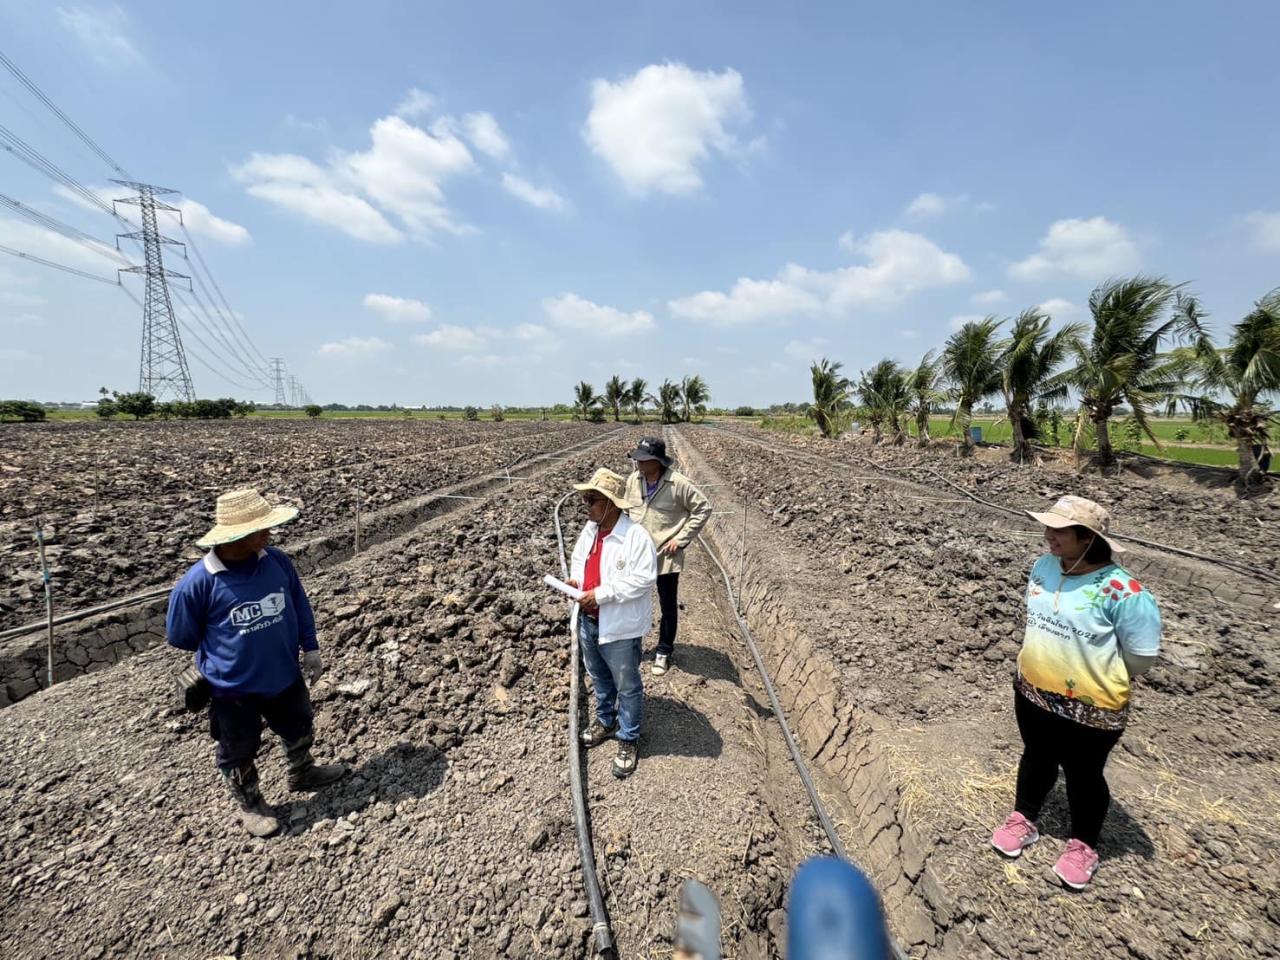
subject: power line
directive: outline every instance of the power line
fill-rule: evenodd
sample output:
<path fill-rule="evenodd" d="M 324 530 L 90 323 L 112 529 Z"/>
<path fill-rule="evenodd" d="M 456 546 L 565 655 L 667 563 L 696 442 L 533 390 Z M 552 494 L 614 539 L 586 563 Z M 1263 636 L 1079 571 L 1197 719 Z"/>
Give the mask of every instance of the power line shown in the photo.
<path fill-rule="evenodd" d="M 0 50 L 0 63 L 30 92 L 65 124 L 93 152 L 124 179 L 132 179 L 128 173 L 113 159 L 86 133 L 46 96 L 41 89 L 16 66 L 4 53 Z"/>
<path fill-rule="evenodd" d="M 119 280 L 113 280 L 84 271 L 11 248 L 0 244 L 0 251 L 28 261 L 40 264 L 88 279 L 95 280 L 115 286 L 120 286 Z"/>
<path fill-rule="evenodd" d="M 191 251 L 195 253 L 197 260 L 227 311 L 233 319 L 245 342 L 264 366 L 269 366 L 269 361 L 257 348 L 240 323 L 238 315 L 231 306 L 204 259 L 194 237 L 180 220 L 181 228 Z M 214 302 L 215 309 L 218 303 Z M 213 302 L 211 295 L 209 300 Z"/>
<path fill-rule="evenodd" d="M 134 265 L 123 253 L 73 226 L 66 224 L 7 195 L 0 193 L 0 205 L 9 209 L 47 229 L 57 233 L 103 256 L 114 259 L 128 266 Z"/>

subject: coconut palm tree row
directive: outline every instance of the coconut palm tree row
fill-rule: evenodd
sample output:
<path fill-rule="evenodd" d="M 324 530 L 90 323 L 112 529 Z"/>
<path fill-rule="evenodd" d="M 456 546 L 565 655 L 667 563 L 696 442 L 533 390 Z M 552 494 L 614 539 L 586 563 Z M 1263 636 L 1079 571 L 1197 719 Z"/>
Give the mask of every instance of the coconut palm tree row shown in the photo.
<path fill-rule="evenodd" d="M 1109 424 L 1118 407 L 1126 406 L 1137 429 L 1158 446 L 1149 418 L 1160 408 L 1169 414 L 1185 407 L 1197 421 L 1222 423 L 1237 447 L 1240 481 L 1246 486 L 1263 478 L 1253 454 L 1278 421 L 1270 401 L 1280 392 L 1280 287 L 1266 294 L 1230 332 L 1225 346 L 1215 345 L 1199 300 L 1180 287 L 1155 276 L 1109 279 L 1094 290 L 1088 301 L 1093 324 L 1071 323 L 1053 331 L 1051 316 L 1033 307 L 1010 319 L 991 316 L 965 323 L 948 338 L 940 353 L 930 350 L 913 370 L 886 358 L 860 373 L 856 382 L 842 375 L 840 363 L 823 358 L 811 366 L 814 400 L 808 412 L 824 436 L 837 436 L 856 415 L 868 422 L 875 442 L 906 443 L 906 424 L 914 419 L 918 445 L 929 445 L 929 415 L 942 404 L 953 404 L 952 428 L 959 431 L 958 453 L 968 456 L 975 446 L 970 427 L 974 406 L 995 395 L 1002 399 L 1013 436 L 1011 459 L 1022 465 L 1038 462 L 1035 411 L 1076 401 L 1080 406 L 1072 445 L 1082 457 L 1091 425 L 1096 449 L 1089 463 L 1102 471 L 1115 467 Z"/>
<path fill-rule="evenodd" d="M 606 382 L 603 393 L 597 395 L 593 385 L 581 380 L 575 388 L 574 417 L 582 419 L 603 419 L 606 411 L 611 412 L 615 422 L 620 422 L 623 412 L 627 413 L 638 422 L 643 419 L 645 404 L 651 404 L 662 423 L 689 422 L 693 416 L 704 414 L 711 397 L 708 386 L 701 376 L 684 377 L 679 384 L 665 379 L 655 395 L 648 393 L 648 381 L 636 377 L 629 384 L 616 375 Z"/>

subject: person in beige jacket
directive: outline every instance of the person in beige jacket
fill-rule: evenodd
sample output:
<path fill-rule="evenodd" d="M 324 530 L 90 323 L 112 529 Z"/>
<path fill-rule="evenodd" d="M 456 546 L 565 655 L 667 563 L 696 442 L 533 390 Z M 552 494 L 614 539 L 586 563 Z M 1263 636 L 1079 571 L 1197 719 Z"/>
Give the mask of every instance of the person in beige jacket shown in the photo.
<path fill-rule="evenodd" d="M 713 513 L 709 502 L 687 477 L 673 469 L 663 440 L 659 438 L 643 438 L 628 456 L 637 464 L 627 481 L 626 499 L 636 505 L 629 510 L 630 518 L 643 526 L 653 539 L 659 559 L 657 586 L 661 616 L 658 643 L 652 673 L 659 676 L 669 670 L 678 623 L 678 579 L 683 566 L 684 552 Z"/>

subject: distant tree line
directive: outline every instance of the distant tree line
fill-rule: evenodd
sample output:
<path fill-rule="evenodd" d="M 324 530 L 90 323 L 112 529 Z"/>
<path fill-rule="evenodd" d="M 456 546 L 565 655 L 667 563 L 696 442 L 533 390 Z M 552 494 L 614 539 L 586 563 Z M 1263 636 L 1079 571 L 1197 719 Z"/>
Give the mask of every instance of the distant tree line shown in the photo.
<path fill-rule="evenodd" d="M 709 388 L 702 376 L 686 377 L 678 384 L 668 379 L 663 382 L 656 394 L 648 393 L 648 382 L 641 378 L 634 379 L 628 384 L 615 374 L 605 385 L 603 393 L 597 394 L 593 385 L 583 380 L 577 384 L 572 408 L 573 418 L 601 422 L 611 412 L 615 422 L 620 422 L 624 411 L 637 422 L 643 421 L 646 407 L 651 406 L 662 423 L 689 422 L 693 416 L 705 415 L 711 396 Z"/>
<path fill-rule="evenodd" d="M 162 419 L 228 419 L 232 417 L 244 417 L 256 411 L 256 405 L 252 402 L 239 401 L 232 398 L 200 399 L 193 401 L 175 401 L 157 402 L 154 396 L 145 392 L 122 393 L 116 390 L 109 394 L 104 386 L 99 392 L 101 396 L 96 411 L 99 417 L 109 420 L 118 415 L 131 416 L 136 420 L 149 418 Z"/>
<path fill-rule="evenodd" d="M 1001 400 L 1013 435 L 1011 458 L 1020 465 L 1039 461 L 1034 441 L 1050 436 L 1056 446 L 1066 425 L 1078 457 L 1092 447 L 1089 465 L 1105 471 L 1115 466 L 1112 419 L 1124 415 L 1118 425 L 1120 446 L 1137 449 L 1144 437 L 1159 445 L 1148 418 L 1161 410 L 1171 415 L 1184 407 L 1198 423 L 1220 425 L 1237 448 L 1239 480 L 1245 485 L 1266 481 L 1257 460 L 1279 418 L 1270 401 L 1280 390 L 1280 288 L 1270 291 L 1232 328 L 1224 345 L 1214 343 L 1198 298 L 1158 277 L 1137 276 L 1107 280 L 1094 289 L 1088 301 L 1093 324 L 1071 323 L 1053 331 L 1051 317 L 1035 306 L 1010 319 L 991 316 L 966 322 L 947 339 L 940 353 L 930 350 L 913 369 L 886 358 L 860 373 L 856 381 L 841 374 L 841 363 L 822 358 L 811 365 L 813 400 L 805 412 L 825 436 L 837 436 L 856 418 L 870 426 L 873 442 L 905 443 L 908 423 L 914 422 L 917 444 L 929 445 L 928 418 L 950 403 L 952 427 L 959 430 L 958 453 L 971 454 L 975 444 L 970 427 L 974 409 L 992 409 L 988 397 Z M 1064 418 L 1060 407 L 1073 399 L 1079 405 L 1073 419 Z"/>

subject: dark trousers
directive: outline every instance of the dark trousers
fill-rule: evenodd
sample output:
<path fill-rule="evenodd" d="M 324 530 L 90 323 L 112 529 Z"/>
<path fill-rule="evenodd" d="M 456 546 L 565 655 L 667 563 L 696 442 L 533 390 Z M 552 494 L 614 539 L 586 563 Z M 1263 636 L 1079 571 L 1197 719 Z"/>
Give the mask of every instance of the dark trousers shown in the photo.
<path fill-rule="evenodd" d="M 279 694 L 268 696 L 252 694 L 228 698 L 214 696 L 209 704 L 210 734 L 217 742 L 216 761 L 219 768 L 226 770 L 242 767 L 254 760 L 260 747 L 264 723 L 287 743 L 293 743 L 313 732 L 313 709 L 305 682 L 300 678 Z"/>
<path fill-rule="evenodd" d="M 678 585 L 679 573 L 659 574 L 656 581 L 661 615 L 657 648 L 657 654 L 672 655 L 678 624 Z"/>
<path fill-rule="evenodd" d="M 1046 797 L 1056 782 L 1060 767 L 1065 777 L 1072 836 L 1095 848 L 1110 802 L 1110 792 L 1104 776 L 1104 767 L 1109 753 L 1121 737 L 1122 731 L 1092 728 L 1047 711 L 1015 692 L 1015 713 L 1024 748 L 1018 769 L 1015 810 L 1031 821 L 1037 820 Z"/>

